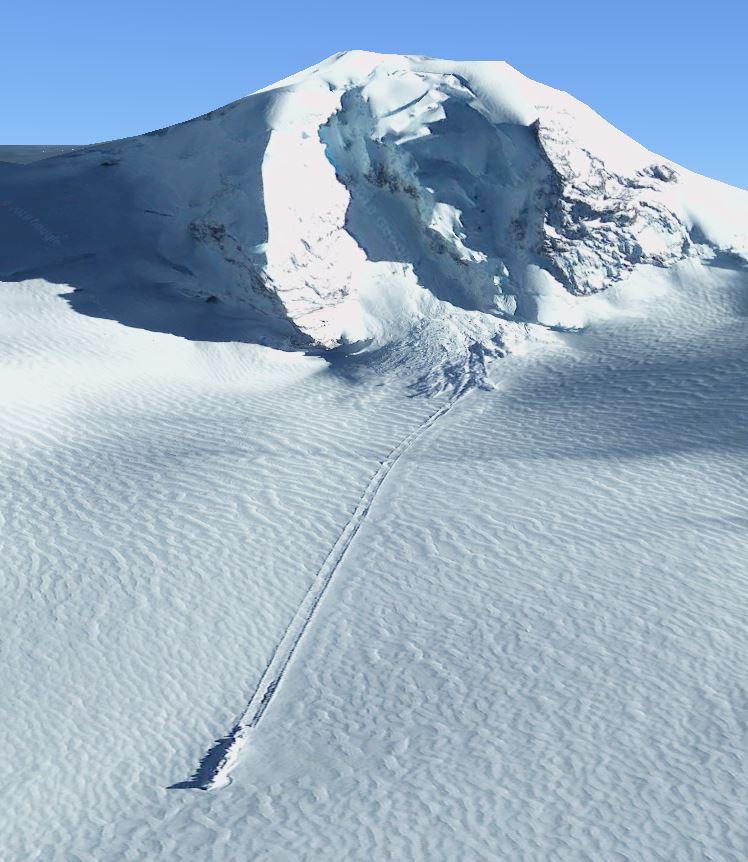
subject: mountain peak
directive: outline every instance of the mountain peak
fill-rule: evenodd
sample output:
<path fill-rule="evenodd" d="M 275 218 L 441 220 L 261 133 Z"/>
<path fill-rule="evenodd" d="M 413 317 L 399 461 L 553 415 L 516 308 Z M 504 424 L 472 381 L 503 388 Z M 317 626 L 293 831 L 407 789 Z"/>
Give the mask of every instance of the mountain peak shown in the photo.
<path fill-rule="evenodd" d="M 384 347 L 416 340 L 411 356 L 467 356 L 472 344 L 504 350 L 534 327 L 575 327 L 585 323 L 585 298 L 605 290 L 642 265 L 668 267 L 685 258 L 747 253 L 748 195 L 700 178 L 641 147 L 569 95 L 528 79 L 503 61 L 457 61 L 349 50 L 201 118 L 136 138 L 85 148 L 28 166 L 4 166 L 4 183 L 18 206 L 36 213 L 50 235 L 66 234 L 66 255 L 12 217 L 8 229 L 18 240 L 5 245 L 0 263 L 5 273 L 30 272 L 78 285 L 80 260 L 106 260 L 106 272 L 96 284 L 100 305 L 119 306 L 133 283 L 162 295 L 223 301 L 225 313 L 285 332 L 289 344 L 326 349 L 352 343 Z"/>

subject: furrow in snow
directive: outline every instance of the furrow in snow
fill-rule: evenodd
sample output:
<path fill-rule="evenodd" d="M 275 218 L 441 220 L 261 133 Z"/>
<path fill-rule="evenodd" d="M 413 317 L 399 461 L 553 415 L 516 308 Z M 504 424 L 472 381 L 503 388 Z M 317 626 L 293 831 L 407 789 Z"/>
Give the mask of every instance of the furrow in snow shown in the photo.
<path fill-rule="evenodd" d="M 172 789 L 192 789 L 217 790 L 230 783 L 230 775 L 251 735 L 265 714 L 276 692 L 303 636 L 313 619 L 315 612 L 357 533 L 364 522 L 383 483 L 397 462 L 440 418 L 446 414 L 461 396 L 470 390 L 469 383 L 432 413 L 392 449 L 382 461 L 364 491 L 355 510 L 338 537 L 279 641 L 247 705 L 235 725 L 226 736 L 218 740 L 202 759 L 198 768 L 189 780 L 172 785 Z"/>

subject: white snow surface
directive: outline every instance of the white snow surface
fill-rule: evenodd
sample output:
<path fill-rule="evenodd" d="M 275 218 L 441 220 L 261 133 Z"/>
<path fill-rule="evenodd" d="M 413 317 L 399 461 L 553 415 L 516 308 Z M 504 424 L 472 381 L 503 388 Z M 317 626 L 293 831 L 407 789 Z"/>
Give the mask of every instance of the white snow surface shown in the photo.
<path fill-rule="evenodd" d="M 0 793 L 2 860 L 692 860 L 744 861 L 747 854 L 745 744 L 748 650 L 748 434 L 748 196 L 650 154 L 571 97 L 529 80 L 507 65 L 347 52 L 205 117 L 139 138 L 88 147 L 0 153 L 0 568 L 3 610 L 0 723 L 5 778 Z"/>

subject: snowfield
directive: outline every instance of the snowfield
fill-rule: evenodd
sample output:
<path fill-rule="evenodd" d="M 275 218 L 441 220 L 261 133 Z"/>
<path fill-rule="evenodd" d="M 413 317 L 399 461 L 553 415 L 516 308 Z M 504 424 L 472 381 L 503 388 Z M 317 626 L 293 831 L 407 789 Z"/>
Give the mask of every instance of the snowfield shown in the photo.
<path fill-rule="evenodd" d="M 349 52 L 204 117 L 150 135 L 90 147 L 0 148 L 0 565 L 3 611 L 0 724 L 5 778 L 0 795 L 2 860 L 29 860 L 711 860 L 743 862 L 748 854 L 745 710 L 748 693 L 748 433 L 748 194 L 699 177 L 639 147 L 571 97 L 531 81 L 503 63 L 466 63 Z"/>

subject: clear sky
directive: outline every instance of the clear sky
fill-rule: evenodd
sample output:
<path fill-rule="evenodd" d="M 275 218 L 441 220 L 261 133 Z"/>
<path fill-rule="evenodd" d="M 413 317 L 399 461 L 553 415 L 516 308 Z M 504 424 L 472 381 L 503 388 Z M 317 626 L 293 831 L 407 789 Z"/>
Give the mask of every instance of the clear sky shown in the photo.
<path fill-rule="evenodd" d="M 0 13 L 0 143 L 84 143 L 121 137 L 172 124 L 230 101 L 341 50 L 353 48 L 464 59 L 504 59 L 531 77 L 572 93 L 647 147 L 697 171 L 748 188 L 748 4 L 744 0 L 617 2 L 578 0 L 512 0 L 456 0 L 305 3 L 275 0 L 260 3 L 213 0 L 98 2 L 91 0 L 42 0 L 36 3 L 5 2 Z"/>

